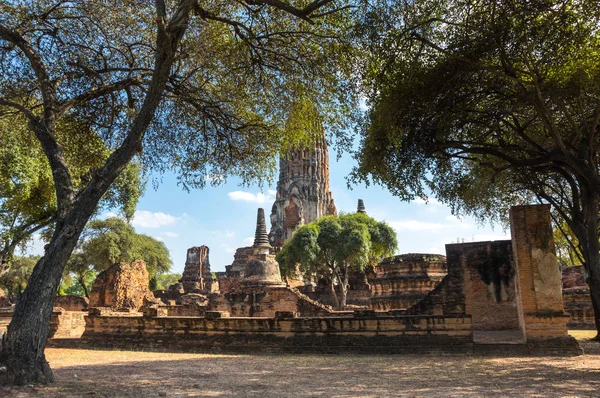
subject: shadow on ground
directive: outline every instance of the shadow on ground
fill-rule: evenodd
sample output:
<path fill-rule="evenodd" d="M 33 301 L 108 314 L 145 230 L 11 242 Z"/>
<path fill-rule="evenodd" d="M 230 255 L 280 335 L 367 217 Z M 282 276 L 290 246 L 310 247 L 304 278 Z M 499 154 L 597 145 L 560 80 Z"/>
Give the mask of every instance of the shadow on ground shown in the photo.
<path fill-rule="evenodd" d="M 567 358 L 547 357 L 518 357 L 494 358 L 467 356 L 436 356 L 400 355 L 390 356 L 322 355 L 242 355 L 164 354 L 158 353 L 72 350 L 56 349 L 49 350 L 48 358 L 55 371 L 57 384 L 45 387 L 0 388 L 0 395 L 19 397 L 39 396 L 44 397 L 134 397 L 187 396 L 210 397 L 354 397 L 487 396 L 573 396 L 577 397 L 596 396 L 600 390 L 600 344 L 583 342 L 588 355 Z"/>

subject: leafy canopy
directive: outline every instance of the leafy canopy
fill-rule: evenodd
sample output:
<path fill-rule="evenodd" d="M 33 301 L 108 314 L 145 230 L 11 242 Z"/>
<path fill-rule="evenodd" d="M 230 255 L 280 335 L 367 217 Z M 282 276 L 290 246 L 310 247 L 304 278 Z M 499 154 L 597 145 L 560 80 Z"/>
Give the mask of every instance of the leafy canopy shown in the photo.
<path fill-rule="evenodd" d="M 65 274 L 74 274 L 78 280 L 84 280 L 90 272 L 101 272 L 117 262 L 131 262 L 137 259 L 144 259 L 150 278 L 168 272 L 172 263 L 169 252 L 164 243 L 144 234 L 139 234 L 122 218 L 112 217 L 105 220 L 95 220 L 89 223 L 84 232 L 76 250 L 69 260 L 65 270 Z"/>
<path fill-rule="evenodd" d="M 364 85 L 371 107 L 354 176 L 356 180 L 373 180 L 386 186 L 403 199 L 426 195 L 429 190 L 456 211 L 497 219 L 513 204 L 542 200 L 552 203 L 571 226 L 576 215 L 570 210 L 580 208 L 582 191 L 599 189 L 597 124 L 600 113 L 600 72 L 596 66 L 600 60 L 599 1 L 517 2 L 438 0 L 402 3 L 376 2 L 365 15 L 359 34 L 369 56 L 364 64 Z"/>
<path fill-rule="evenodd" d="M 38 259 L 37 257 L 16 257 L 13 262 L 13 266 L 5 273 L 0 278 L 0 288 L 6 291 L 7 297 L 13 301 L 19 298 L 18 297 L 26 287 L 29 278 Z"/>
<path fill-rule="evenodd" d="M 277 256 L 283 274 L 289 276 L 295 276 L 298 264 L 302 273 L 315 273 L 329 277 L 332 283 L 336 283 L 335 279 L 346 288 L 348 272 L 352 270 L 361 271 L 368 266 L 374 266 L 384 257 L 392 254 L 397 249 L 397 240 L 395 231 L 384 222 L 378 222 L 372 218 L 362 213 L 355 213 L 336 216 L 325 216 L 299 228 L 295 231 L 291 239 L 286 242 Z"/>
<path fill-rule="evenodd" d="M 243 181 L 260 180 L 275 169 L 277 156 L 303 138 L 302 128 L 293 128 L 287 134 L 283 128 L 292 108 L 307 101 L 315 105 L 328 133 L 343 138 L 345 129 L 351 125 L 355 111 L 356 96 L 349 78 L 352 73 L 353 43 L 345 33 L 350 28 L 355 10 L 352 2 L 318 5 L 320 17 L 309 21 L 277 7 L 226 1 L 200 1 L 193 7 L 195 16 L 186 21 L 189 25 L 180 43 L 161 102 L 144 136 L 142 162 L 148 170 L 176 172 L 184 187 L 203 187 L 209 176 L 213 183 L 223 182 L 227 176 L 238 175 Z M 52 80 L 57 84 L 61 110 L 88 125 L 105 145 L 113 149 L 120 144 L 134 116 L 140 111 L 146 93 L 152 82 L 157 36 L 155 29 L 156 13 L 154 2 L 124 1 L 118 8 L 95 2 L 41 1 L 35 3 L 5 2 L 0 5 L 0 23 L 23 32 L 36 46 Z M 17 48 L 7 47 L 0 55 L 0 91 L 9 100 L 14 94 L 26 99 L 28 108 L 41 108 L 42 98 L 28 94 L 27 88 L 36 86 L 36 76 L 29 66 L 29 62 Z M 166 13 L 174 13 L 183 2 L 166 1 Z M 308 113 L 299 123 L 309 124 L 314 122 Z M 298 2 L 293 2 L 293 6 L 306 6 Z"/>
<path fill-rule="evenodd" d="M 50 226 L 55 219 L 57 210 L 56 193 L 49 163 L 39 143 L 27 128 L 27 120 L 17 115 L 7 116 L 0 119 L 0 191 L 0 256 L 5 263 L 9 263 L 15 247 L 25 245 L 34 233 Z M 73 118 L 64 118 L 57 127 L 57 138 L 59 143 L 70 150 L 65 151 L 65 159 L 71 169 L 75 188 L 79 191 L 85 186 L 94 170 L 103 164 L 110 154 L 109 150 L 93 131 L 89 127 Z M 132 217 L 139 197 L 144 187 L 139 163 L 134 162 L 129 165 L 113 184 L 100 203 L 99 208 L 120 208 L 123 215 L 128 219 Z M 47 229 L 45 235 L 50 234 Z"/>

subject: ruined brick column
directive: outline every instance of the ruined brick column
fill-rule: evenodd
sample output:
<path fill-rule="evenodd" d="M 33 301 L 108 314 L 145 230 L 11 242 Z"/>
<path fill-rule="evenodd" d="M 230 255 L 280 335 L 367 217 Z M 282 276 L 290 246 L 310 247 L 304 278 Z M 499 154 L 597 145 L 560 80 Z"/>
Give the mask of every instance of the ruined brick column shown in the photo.
<path fill-rule="evenodd" d="M 206 246 L 188 248 L 185 267 L 182 277 L 179 281 L 183 286 L 186 293 L 196 292 L 203 293 L 210 293 L 212 289 L 212 277 L 209 260 L 209 248 Z"/>
<path fill-rule="evenodd" d="M 510 211 L 510 216 L 513 252 L 516 266 L 517 288 L 517 302 L 521 327 L 528 343 L 534 340 L 563 339 L 570 342 L 566 325 L 570 315 L 565 313 L 563 305 L 561 279 L 554 246 L 549 205 L 514 206 Z"/>

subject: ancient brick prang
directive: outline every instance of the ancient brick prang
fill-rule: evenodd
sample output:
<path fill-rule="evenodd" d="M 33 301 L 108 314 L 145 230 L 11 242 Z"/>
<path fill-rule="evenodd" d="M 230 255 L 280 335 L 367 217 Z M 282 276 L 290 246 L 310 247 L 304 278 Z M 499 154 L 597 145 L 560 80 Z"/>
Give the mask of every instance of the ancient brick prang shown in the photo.
<path fill-rule="evenodd" d="M 370 304 L 372 308 L 379 310 L 406 309 L 412 306 L 422 299 L 438 285 L 447 273 L 445 256 L 437 254 L 418 254 L 412 253 L 386 258 L 376 267 L 376 276 L 371 283 L 371 294 Z"/>
<path fill-rule="evenodd" d="M 194 292 L 201 293 L 207 293 L 211 292 L 213 283 L 209 260 L 209 248 L 206 246 L 188 248 L 187 254 L 185 268 L 180 280 L 186 293 Z"/>
<path fill-rule="evenodd" d="M 323 136 L 312 145 L 290 150 L 287 155 L 280 159 L 280 170 L 276 196 L 276 200 L 273 206 L 270 218 L 271 222 L 271 229 L 269 235 L 269 240 L 272 246 L 282 246 L 285 241 L 290 238 L 295 230 L 300 226 L 326 215 L 336 215 L 337 211 L 330 190 L 328 152 L 327 142 Z"/>
<path fill-rule="evenodd" d="M 138 311 L 143 305 L 155 304 L 160 302 L 149 289 L 149 276 L 144 260 L 136 260 L 131 263 L 116 263 L 98 275 L 92 287 L 90 295 L 90 308 L 95 307 L 110 307 L 114 310 L 129 310 Z"/>
<path fill-rule="evenodd" d="M 357 213 L 361 213 L 366 214 L 366 209 L 364 203 L 365 202 L 361 199 L 358 199 L 357 212 Z"/>
<path fill-rule="evenodd" d="M 589 287 L 585 280 L 583 266 L 572 266 L 562 268 L 562 276 L 563 296 L 565 311 L 571 316 L 567 327 L 582 329 L 595 329 L 593 305 L 591 299 Z"/>

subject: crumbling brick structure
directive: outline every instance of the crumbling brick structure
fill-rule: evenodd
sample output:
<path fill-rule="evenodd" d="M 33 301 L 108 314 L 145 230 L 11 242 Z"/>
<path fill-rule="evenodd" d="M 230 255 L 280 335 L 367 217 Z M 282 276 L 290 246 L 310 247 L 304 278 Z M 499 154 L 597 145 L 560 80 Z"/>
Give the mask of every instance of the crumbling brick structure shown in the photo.
<path fill-rule="evenodd" d="M 412 306 L 421 300 L 435 288 L 447 274 L 446 257 L 442 255 L 432 254 L 411 253 L 387 258 L 377 265 L 375 278 L 370 283 L 371 289 L 370 306 L 377 310 L 406 309 Z"/>
<path fill-rule="evenodd" d="M 581 350 L 574 339 L 567 334 L 566 323 L 569 317 L 563 310 L 560 280 L 554 249 L 548 206 L 521 206 L 511 210 L 512 241 L 486 242 L 447 245 L 447 276 L 424 298 L 409 308 L 385 311 L 365 310 L 333 312 L 317 307 L 302 308 L 309 302 L 293 290 L 280 285 L 269 261 L 244 270 L 249 283 L 239 285 L 244 290 L 229 296 L 219 296 L 227 310 L 206 311 L 200 316 L 179 318 L 167 316 L 169 311 L 163 307 L 144 309 L 144 316 L 120 316 L 115 312 L 104 315 L 94 310 L 88 318 L 83 339 L 84 343 L 109 347 L 139 347 L 210 351 L 228 351 L 355 352 L 473 352 L 528 353 L 580 354 Z M 260 259 L 268 258 L 268 251 L 260 242 L 254 253 Z M 476 334 L 493 338 L 476 339 Z M 503 340 L 508 335 L 512 340 Z"/>
<path fill-rule="evenodd" d="M 109 307 L 115 310 L 129 310 L 138 311 L 142 306 L 146 305 L 159 303 L 160 300 L 156 299 L 149 288 L 149 277 L 144 260 L 136 260 L 131 263 L 116 263 L 98 275 L 92 287 L 89 307 Z"/>
<path fill-rule="evenodd" d="M 209 294 L 213 289 L 213 280 L 210 268 L 209 255 L 209 248 L 206 246 L 201 246 L 199 247 L 193 247 L 188 249 L 184 271 L 179 282 L 183 285 L 184 293 L 196 293 Z"/>
<path fill-rule="evenodd" d="M 571 316 L 568 324 L 569 328 L 582 329 L 595 329 L 594 314 L 593 307 L 590 295 L 589 287 L 585 281 L 584 274 L 584 266 L 572 266 L 562 268 L 562 275 L 563 299 L 566 312 Z"/>

